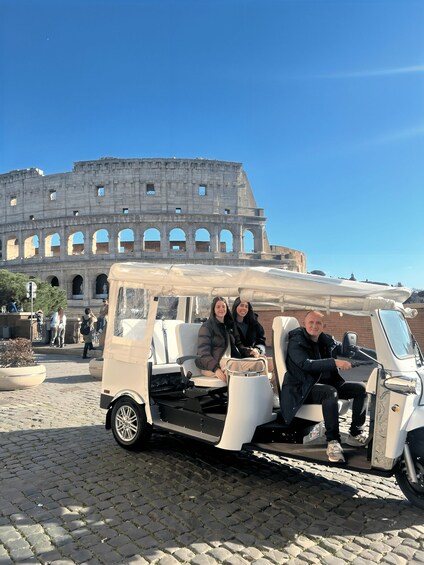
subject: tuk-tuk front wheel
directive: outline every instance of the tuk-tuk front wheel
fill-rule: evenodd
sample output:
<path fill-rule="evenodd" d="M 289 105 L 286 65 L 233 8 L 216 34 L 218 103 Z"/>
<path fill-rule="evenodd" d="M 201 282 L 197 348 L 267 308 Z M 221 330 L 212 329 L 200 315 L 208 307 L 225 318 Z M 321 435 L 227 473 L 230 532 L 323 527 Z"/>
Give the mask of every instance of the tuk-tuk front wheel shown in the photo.
<path fill-rule="evenodd" d="M 411 482 L 407 473 L 404 461 L 402 461 L 395 473 L 396 480 L 401 490 L 407 499 L 415 506 L 424 509 L 424 462 L 419 459 L 414 461 L 415 470 L 419 481 L 416 483 Z"/>
<path fill-rule="evenodd" d="M 145 410 L 144 406 L 138 405 L 135 401 L 128 397 L 121 397 L 115 404 L 112 409 L 111 420 L 111 426 L 114 437 L 118 444 L 124 448 L 130 450 L 140 450 L 146 447 L 150 439 L 152 431 L 152 426 L 147 421 Z"/>

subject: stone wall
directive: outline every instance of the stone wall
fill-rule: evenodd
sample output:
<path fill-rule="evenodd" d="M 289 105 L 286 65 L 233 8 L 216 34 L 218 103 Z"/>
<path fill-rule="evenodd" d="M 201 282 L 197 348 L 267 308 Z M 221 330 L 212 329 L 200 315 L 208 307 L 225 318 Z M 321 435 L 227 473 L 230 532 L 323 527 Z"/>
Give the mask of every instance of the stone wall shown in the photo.
<path fill-rule="evenodd" d="M 303 252 L 268 243 L 264 210 L 258 207 L 247 177 L 241 163 L 200 159 L 126 159 L 104 158 L 99 160 L 76 162 L 72 171 L 44 176 L 43 172 L 35 168 L 0 175 L 0 258 L 2 266 L 12 271 L 38 277 L 66 290 L 69 309 L 80 309 L 84 306 L 99 307 L 103 297 L 107 295 L 107 275 L 113 262 L 138 260 L 152 262 L 271 266 L 301 272 L 307 271 Z"/>

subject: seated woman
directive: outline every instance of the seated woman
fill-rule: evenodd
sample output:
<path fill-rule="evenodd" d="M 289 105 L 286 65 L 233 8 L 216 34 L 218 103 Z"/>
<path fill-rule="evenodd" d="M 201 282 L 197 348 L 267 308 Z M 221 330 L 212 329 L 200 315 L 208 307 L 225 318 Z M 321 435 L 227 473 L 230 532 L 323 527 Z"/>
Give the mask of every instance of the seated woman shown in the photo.
<path fill-rule="evenodd" d="M 265 345 L 266 345 L 264 328 L 257 319 L 250 302 L 243 301 L 238 297 L 234 302 L 232 309 L 232 315 L 242 343 L 245 347 L 254 349 L 261 355 L 265 355 L 266 350 Z"/>
<path fill-rule="evenodd" d="M 278 389 L 275 378 L 274 371 L 273 358 L 266 358 L 266 342 L 264 328 L 259 322 L 250 302 L 244 301 L 239 297 L 235 299 L 232 309 L 232 315 L 243 346 L 251 349 L 253 356 L 264 358 L 267 362 L 268 371 L 271 375 L 271 383 L 274 394 L 274 407 L 279 408 L 279 400 Z"/>
<path fill-rule="evenodd" d="M 223 297 L 218 296 L 213 299 L 209 318 L 202 325 L 199 331 L 197 353 L 199 357 L 196 361 L 196 365 L 201 369 L 202 375 L 215 377 L 227 383 L 226 364 L 228 359 L 233 358 L 240 359 L 248 357 L 259 357 L 258 352 L 243 346 L 238 333 L 234 327 L 234 322 L 226 301 Z M 249 361 L 244 369 L 242 361 L 239 370 L 244 370 L 263 372 L 263 362 L 253 363 Z"/>

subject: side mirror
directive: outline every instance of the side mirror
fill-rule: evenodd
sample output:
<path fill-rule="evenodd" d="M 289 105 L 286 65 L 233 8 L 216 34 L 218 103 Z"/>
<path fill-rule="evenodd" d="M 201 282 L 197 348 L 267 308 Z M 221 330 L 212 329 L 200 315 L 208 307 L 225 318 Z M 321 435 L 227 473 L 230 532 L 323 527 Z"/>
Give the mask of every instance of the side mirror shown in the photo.
<path fill-rule="evenodd" d="M 354 332 L 345 332 L 342 343 L 342 356 L 349 358 L 353 356 L 357 347 L 357 334 Z"/>

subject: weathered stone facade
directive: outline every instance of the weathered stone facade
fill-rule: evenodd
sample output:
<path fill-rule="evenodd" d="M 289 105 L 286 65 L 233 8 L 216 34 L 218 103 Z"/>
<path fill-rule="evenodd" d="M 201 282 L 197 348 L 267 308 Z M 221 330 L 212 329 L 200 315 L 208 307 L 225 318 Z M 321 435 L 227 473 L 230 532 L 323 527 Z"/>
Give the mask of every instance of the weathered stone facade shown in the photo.
<path fill-rule="evenodd" d="M 241 163 L 199 159 L 131 159 L 103 158 L 99 160 L 76 162 L 72 171 L 44 176 L 40 169 L 19 170 L 0 175 L 0 257 L 2 266 L 10 270 L 38 277 L 66 289 L 69 307 L 96 306 L 107 293 L 107 274 L 112 263 L 119 261 L 138 260 L 161 262 L 272 266 L 302 272 L 307 268 L 303 252 L 269 244 L 265 228 L 266 220 L 263 209 L 258 208 L 247 177 Z"/>

